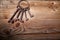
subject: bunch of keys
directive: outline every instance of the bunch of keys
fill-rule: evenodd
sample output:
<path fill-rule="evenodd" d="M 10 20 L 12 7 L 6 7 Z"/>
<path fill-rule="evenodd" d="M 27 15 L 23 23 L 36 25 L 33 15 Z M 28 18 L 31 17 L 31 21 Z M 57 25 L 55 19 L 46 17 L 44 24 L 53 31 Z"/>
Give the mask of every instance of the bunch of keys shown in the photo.
<path fill-rule="evenodd" d="M 30 5 L 28 1 L 26 0 L 20 0 L 18 3 L 16 12 L 14 13 L 8 22 L 9 23 L 13 23 L 20 20 L 20 22 L 24 23 L 23 17 L 25 13 L 26 22 L 27 21 L 29 20 L 27 17 L 26 11 L 27 13 L 27 10 L 31 18 L 34 16 L 30 13 Z M 13 20 L 16 14 L 19 14 L 17 15 L 15 20 Z M 20 15 L 20 19 L 19 17 Z M 24 4 L 24 2 L 25 2 L 25 3 Z M 25 6 L 24 7 L 24 5 L 25 5 Z M 19 19 L 18 20 L 18 18 L 19 18 Z"/>

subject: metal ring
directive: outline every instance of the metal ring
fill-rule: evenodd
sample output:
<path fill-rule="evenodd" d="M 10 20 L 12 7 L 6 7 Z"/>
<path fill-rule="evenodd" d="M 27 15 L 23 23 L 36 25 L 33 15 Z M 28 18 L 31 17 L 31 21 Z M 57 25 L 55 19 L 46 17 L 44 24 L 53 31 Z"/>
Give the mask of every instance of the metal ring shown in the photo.
<path fill-rule="evenodd" d="M 20 8 L 23 8 L 21 5 L 21 4 L 23 1 L 27 3 L 27 7 L 24 8 L 28 8 L 30 7 L 30 6 L 29 2 L 25 0 L 22 0 L 21 2 L 20 0 L 18 4 Z"/>

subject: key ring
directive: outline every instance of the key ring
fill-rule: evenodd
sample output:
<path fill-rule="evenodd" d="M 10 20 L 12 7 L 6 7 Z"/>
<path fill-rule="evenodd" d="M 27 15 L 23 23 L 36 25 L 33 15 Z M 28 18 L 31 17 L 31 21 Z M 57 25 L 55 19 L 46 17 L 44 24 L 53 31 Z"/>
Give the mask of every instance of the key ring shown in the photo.
<path fill-rule="evenodd" d="M 17 7 L 24 8 L 30 8 L 30 5 L 27 0 L 20 0 Z"/>
<path fill-rule="evenodd" d="M 28 1 L 26 0 L 21 0 L 18 2 L 17 9 L 13 15 L 8 22 L 9 23 L 13 23 L 17 21 L 19 17 L 20 16 L 21 16 L 20 19 L 21 21 L 20 22 L 24 23 L 24 20 L 22 19 L 25 13 L 26 22 L 28 20 L 26 12 L 27 10 L 29 15 L 32 19 L 33 15 L 32 16 L 29 10 L 30 10 L 30 5 Z M 16 21 L 12 19 L 14 18 L 16 14 L 18 14 L 17 17 Z M 27 6 L 24 6 L 26 2 Z M 22 3 L 23 6 L 21 6 Z M 25 2 L 25 3 L 24 4 L 24 2 Z"/>

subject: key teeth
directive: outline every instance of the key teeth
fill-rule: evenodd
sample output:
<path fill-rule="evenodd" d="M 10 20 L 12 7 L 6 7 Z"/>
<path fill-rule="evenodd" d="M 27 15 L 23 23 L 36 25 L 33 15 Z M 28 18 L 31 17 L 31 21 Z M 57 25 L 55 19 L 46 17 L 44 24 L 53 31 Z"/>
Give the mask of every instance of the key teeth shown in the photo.
<path fill-rule="evenodd" d="M 19 19 L 16 20 L 19 21 Z"/>
<path fill-rule="evenodd" d="M 22 23 L 24 23 L 24 21 L 22 20 L 19 21 Z"/>
<path fill-rule="evenodd" d="M 15 19 L 14 22 L 17 22 L 18 20 L 19 19 Z"/>
<path fill-rule="evenodd" d="M 7 22 L 10 23 L 10 21 Z"/>
<path fill-rule="evenodd" d="M 14 22 L 20 21 L 18 20 L 20 19 L 14 19 L 16 20 L 13 19 L 12 21 L 8 21 L 8 23 L 10 23 L 14 24 Z M 24 21 L 23 20 L 19 20 L 21 21 L 19 22 L 24 23 Z"/>
<path fill-rule="evenodd" d="M 27 17 L 26 21 L 30 20 L 28 19 Z"/>
<path fill-rule="evenodd" d="M 24 21 L 21 21 L 21 23 L 24 23 Z"/>
<path fill-rule="evenodd" d="M 24 21 L 21 21 L 21 23 L 24 23 Z"/>
<path fill-rule="evenodd" d="M 14 20 L 10 23 L 14 24 Z"/>
<path fill-rule="evenodd" d="M 33 15 L 31 15 L 31 18 L 35 16 Z"/>
<path fill-rule="evenodd" d="M 8 23 L 11 23 L 13 21 L 8 21 Z"/>

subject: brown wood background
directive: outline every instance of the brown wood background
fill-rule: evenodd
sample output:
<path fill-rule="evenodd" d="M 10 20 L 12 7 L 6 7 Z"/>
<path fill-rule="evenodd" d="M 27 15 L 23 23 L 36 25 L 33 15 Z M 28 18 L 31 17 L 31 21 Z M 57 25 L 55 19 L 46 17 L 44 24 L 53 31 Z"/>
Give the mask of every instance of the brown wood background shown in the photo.
<path fill-rule="evenodd" d="M 29 21 L 25 21 L 25 23 L 20 23 L 21 25 L 20 25 L 20 28 L 19 27 L 17 29 L 18 29 L 17 31 L 13 32 L 15 29 L 12 30 L 11 34 L 16 34 L 16 33 L 20 33 L 19 34 L 12 37 L 11 39 L 13 40 L 20 40 L 21 39 L 21 40 L 53 40 L 54 39 L 54 40 L 59 40 L 60 39 L 60 1 L 29 1 L 31 8 L 30 8 L 31 14 L 33 14 L 34 16 L 33 18 L 30 18 L 28 14 L 28 17 L 29 17 Z M 10 24 L 8 23 L 9 18 L 11 17 L 16 10 L 17 3 L 19 2 L 16 0 L 13 1 L 13 0 L 0 0 L 0 32 L 4 33 L 3 30 L 7 29 L 10 30 L 12 27 L 15 27 L 15 25 L 16 23 L 13 24 Z M 53 6 L 51 6 L 51 2 L 54 2 L 55 4 Z M 48 7 L 53 7 L 53 9 Z M 54 8 L 56 11 L 53 11 Z M 18 31 L 19 29 L 20 31 Z M 25 20 L 25 18 L 24 19 Z M 21 30 L 20 29 L 21 29 Z"/>

